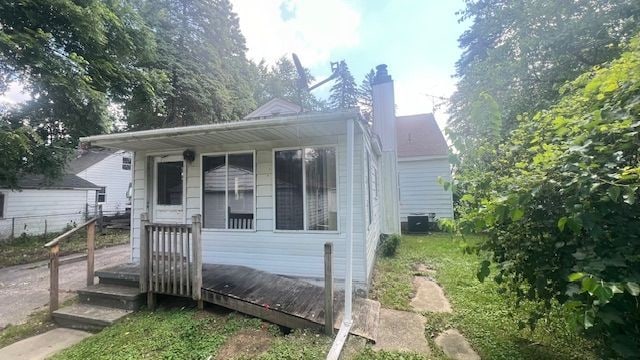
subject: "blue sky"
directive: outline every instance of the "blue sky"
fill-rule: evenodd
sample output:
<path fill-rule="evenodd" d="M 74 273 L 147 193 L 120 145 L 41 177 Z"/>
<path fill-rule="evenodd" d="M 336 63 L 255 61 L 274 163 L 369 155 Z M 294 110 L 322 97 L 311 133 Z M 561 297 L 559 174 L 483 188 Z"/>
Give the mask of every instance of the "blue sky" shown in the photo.
<path fill-rule="evenodd" d="M 366 72 L 380 63 L 386 63 L 395 82 L 397 113 L 403 115 L 433 111 L 433 100 L 426 94 L 447 97 L 455 90 L 454 66 L 461 52 L 456 41 L 469 24 L 459 24 L 456 12 L 464 7 L 463 0 L 396 0 L 392 1 L 370 0 L 232 0 L 235 10 L 239 13 L 241 29 L 246 38 L 250 58 L 257 60 L 264 59 L 273 63 L 280 55 L 296 52 L 317 79 L 322 79 L 330 74 L 329 61 L 346 60 L 355 78 L 360 82 Z M 447 114 L 441 109 L 435 113 L 441 128 L 446 124 Z M 317 95 L 325 97 L 330 84 L 317 90 Z"/>

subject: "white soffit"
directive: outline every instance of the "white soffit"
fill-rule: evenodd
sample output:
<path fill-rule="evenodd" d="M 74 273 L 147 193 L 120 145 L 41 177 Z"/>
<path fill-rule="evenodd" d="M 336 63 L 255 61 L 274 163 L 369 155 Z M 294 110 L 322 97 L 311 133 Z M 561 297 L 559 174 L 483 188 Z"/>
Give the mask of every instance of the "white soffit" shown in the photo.
<path fill-rule="evenodd" d="M 302 112 L 302 107 L 298 105 L 288 101 L 278 98 L 274 98 L 244 117 L 244 119 L 260 119 L 272 117 L 277 116 L 281 116 L 298 114 Z"/>

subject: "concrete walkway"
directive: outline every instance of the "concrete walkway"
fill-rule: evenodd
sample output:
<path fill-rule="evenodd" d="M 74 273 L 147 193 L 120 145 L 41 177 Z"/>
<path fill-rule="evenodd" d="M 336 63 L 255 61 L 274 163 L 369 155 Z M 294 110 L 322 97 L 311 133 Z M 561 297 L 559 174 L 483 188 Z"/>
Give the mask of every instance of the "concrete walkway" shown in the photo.
<path fill-rule="evenodd" d="M 20 341 L 0 349 L 0 359 L 25 360 L 42 360 L 79 342 L 92 334 L 86 332 L 77 330 L 62 328 L 56 328 L 45 333 L 34 336 Z"/>
<path fill-rule="evenodd" d="M 10 324 L 19 324 L 25 322 L 30 314 L 42 308 L 48 304 L 49 296 L 49 272 L 47 260 L 35 263 L 26 264 L 0 269 L 0 330 Z M 60 284 L 60 302 L 74 295 L 76 290 L 86 286 L 86 260 L 60 266 L 59 274 Z M 129 244 L 95 250 L 95 270 L 130 261 L 131 248 Z M 7 358 L 0 355 L 0 359 Z"/>
<path fill-rule="evenodd" d="M 418 265 L 417 270 L 421 276 L 415 276 L 413 283 L 415 294 L 410 303 L 414 312 L 380 309 L 380 322 L 378 330 L 378 338 L 373 350 L 400 351 L 430 355 L 430 350 L 424 332 L 427 319 L 419 313 L 425 314 L 428 318 L 428 313 L 452 313 L 452 308 L 442 288 L 430 278 L 437 272 L 425 265 Z M 449 329 L 438 335 L 434 342 L 449 358 L 457 360 L 481 360 L 461 333 L 454 329 Z"/>

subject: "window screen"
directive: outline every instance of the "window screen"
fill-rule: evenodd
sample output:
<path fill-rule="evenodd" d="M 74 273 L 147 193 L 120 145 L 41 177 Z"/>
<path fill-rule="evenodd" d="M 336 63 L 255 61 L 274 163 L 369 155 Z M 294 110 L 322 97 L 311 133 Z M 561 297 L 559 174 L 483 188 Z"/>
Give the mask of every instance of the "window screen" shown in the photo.
<path fill-rule="evenodd" d="M 101 187 L 96 193 L 96 201 L 99 203 L 104 203 L 106 200 L 106 187 Z"/>
<path fill-rule="evenodd" d="M 326 147 L 276 151 L 275 156 L 275 163 L 276 187 L 275 191 L 276 205 L 276 230 L 337 230 L 337 212 L 336 159 L 335 149 Z"/>
<path fill-rule="evenodd" d="M 306 148 L 305 152 L 306 208 L 307 230 L 337 230 L 337 222 L 336 169 L 336 163 L 335 150 L 332 148 Z"/>
<path fill-rule="evenodd" d="M 235 153 L 203 157 L 203 218 L 205 228 L 226 229 L 254 229 L 254 166 L 253 153 Z"/>
<path fill-rule="evenodd" d="M 281 230 L 304 230 L 304 224 L 303 191 L 302 150 L 293 150 L 277 151 L 275 154 L 275 195 L 276 217 L 276 229 Z"/>
<path fill-rule="evenodd" d="M 123 157 L 122 160 L 122 169 L 125 170 L 131 170 L 131 158 L 127 157 Z"/>
<path fill-rule="evenodd" d="M 175 162 L 159 162 L 157 165 L 157 205 L 181 205 L 183 196 L 183 161 L 177 161 Z"/>

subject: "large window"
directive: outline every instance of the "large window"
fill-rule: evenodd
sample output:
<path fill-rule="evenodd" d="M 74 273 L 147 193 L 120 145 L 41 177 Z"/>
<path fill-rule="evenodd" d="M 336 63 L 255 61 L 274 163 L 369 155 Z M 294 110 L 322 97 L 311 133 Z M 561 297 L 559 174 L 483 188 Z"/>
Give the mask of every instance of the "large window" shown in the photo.
<path fill-rule="evenodd" d="M 182 205 L 183 193 L 183 161 L 173 161 L 171 162 L 157 162 L 157 205 Z"/>
<path fill-rule="evenodd" d="M 224 154 L 203 156 L 202 164 L 203 172 L 202 178 L 203 184 L 203 222 L 205 228 L 222 229 L 254 229 L 254 172 L 254 153 L 230 153 Z"/>
<path fill-rule="evenodd" d="M 337 230 L 337 211 L 336 158 L 335 149 L 331 147 L 315 147 L 309 148 L 275 151 L 275 194 L 276 230 Z"/>

